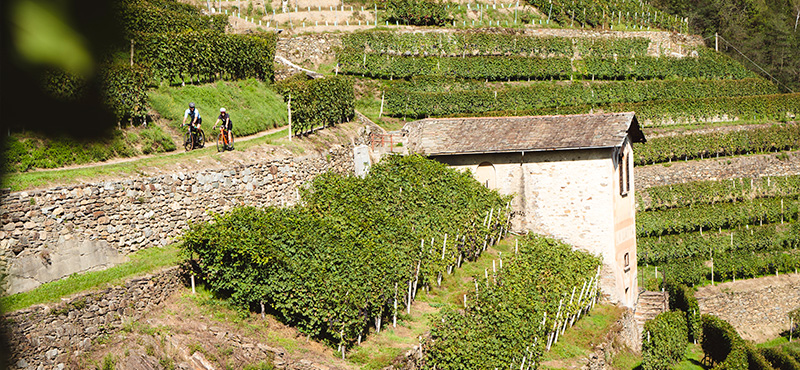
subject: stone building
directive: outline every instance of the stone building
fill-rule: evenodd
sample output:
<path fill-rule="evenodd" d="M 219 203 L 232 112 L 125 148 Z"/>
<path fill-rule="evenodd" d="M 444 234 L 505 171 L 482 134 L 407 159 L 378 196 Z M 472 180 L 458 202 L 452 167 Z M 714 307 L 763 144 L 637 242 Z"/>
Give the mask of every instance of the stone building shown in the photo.
<path fill-rule="evenodd" d="M 519 231 L 529 231 L 553 237 L 602 257 L 604 264 L 601 282 L 602 291 L 610 300 L 633 308 L 638 295 L 632 142 L 646 142 L 634 113 L 613 113 L 558 116 L 426 119 L 408 123 L 403 130 L 406 136 L 406 149 L 411 152 L 423 154 L 456 168 L 471 171 L 479 181 L 503 194 L 514 195 L 512 204 L 516 214 L 512 225 Z"/>

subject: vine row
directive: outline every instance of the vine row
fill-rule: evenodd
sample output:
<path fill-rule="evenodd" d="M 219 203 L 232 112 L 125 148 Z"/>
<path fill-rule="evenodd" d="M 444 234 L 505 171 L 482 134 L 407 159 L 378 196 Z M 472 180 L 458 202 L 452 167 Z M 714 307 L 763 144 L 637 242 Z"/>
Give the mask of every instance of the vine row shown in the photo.
<path fill-rule="evenodd" d="M 678 234 L 698 231 L 702 229 L 708 231 L 737 228 L 746 225 L 797 221 L 800 214 L 800 203 L 796 197 L 781 197 L 750 200 L 732 203 L 707 204 L 684 208 L 661 210 L 655 210 L 637 213 L 636 224 L 638 237 L 656 237 L 671 234 Z"/>
<path fill-rule="evenodd" d="M 697 181 L 677 184 L 658 186 L 637 190 L 637 196 L 641 197 L 639 201 L 639 211 L 654 210 L 726 202 L 744 201 L 764 197 L 797 197 L 800 193 L 800 175 L 751 178 L 741 178 L 722 181 Z"/>
<path fill-rule="evenodd" d="M 405 55 L 466 56 L 508 55 L 534 57 L 571 57 L 577 53 L 580 57 L 615 57 L 645 57 L 651 40 L 642 37 L 622 38 L 591 38 L 587 37 L 575 38 L 552 36 L 533 36 L 513 33 L 461 32 L 452 33 L 432 32 L 425 33 L 374 31 L 362 31 L 346 35 L 341 39 L 345 49 L 364 50 L 380 54 Z"/>
<path fill-rule="evenodd" d="M 683 159 L 706 158 L 713 156 L 721 156 L 773 152 L 800 148 L 800 124 L 796 123 L 773 124 L 772 126 L 729 132 L 715 132 L 654 138 L 645 143 L 635 145 L 636 156 L 635 164 L 643 165 Z M 800 95 L 798 95 L 798 103 L 800 103 Z"/>
<path fill-rule="evenodd" d="M 363 47 L 359 49 L 353 48 L 346 48 L 337 52 L 337 62 L 343 73 L 353 74 L 385 79 L 406 78 L 422 75 L 482 79 L 494 81 L 501 80 L 519 80 L 572 79 L 576 78 L 613 80 L 667 78 L 730 78 L 739 79 L 756 77 L 754 73 L 734 62 L 720 63 L 726 56 L 715 53 L 702 53 L 701 57 L 692 58 L 656 57 L 646 56 L 634 58 L 589 58 L 573 62 L 569 57 L 482 56 L 447 57 L 433 56 L 401 56 L 368 52 Z"/>
<path fill-rule="evenodd" d="M 431 338 L 424 344 L 426 348 L 425 368 L 452 369 L 536 368 L 544 351 L 554 343 L 567 327 L 590 309 L 596 301 L 600 259 L 582 251 L 573 251 L 569 245 L 539 236 L 530 236 L 522 239 L 519 245 L 519 253 L 509 257 L 498 272 L 487 278 L 475 276 L 477 289 L 466 295 L 464 313 L 446 309 L 432 320 Z"/>
<path fill-rule="evenodd" d="M 528 110 L 552 107 L 590 105 L 599 106 L 614 103 L 638 102 L 659 99 L 694 99 L 714 97 L 759 95 L 766 93 L 778 93 L 777 87 L 768 81 L 761 79 L 723 80 L 698 80 L 680 81 L 666 80 L 564 83 L 542 82 L 516 87 L 506 87 L 494 89 L 474 80 L 441 79 L 430 78 L 415 78 L 408 82 L 404 81 L 390 84 L 386 91 L 386 102 L 388 113 L 397 116 L 412 117 L 445 116 L 462 113 L 478 113 L 512 109 L 519 110 Z"/>

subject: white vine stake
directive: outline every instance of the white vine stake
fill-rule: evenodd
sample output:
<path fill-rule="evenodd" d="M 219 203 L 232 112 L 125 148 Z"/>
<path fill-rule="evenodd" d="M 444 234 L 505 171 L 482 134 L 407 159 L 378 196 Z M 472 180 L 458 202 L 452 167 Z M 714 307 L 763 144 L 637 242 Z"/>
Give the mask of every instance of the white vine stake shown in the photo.
<path fill-rule="evenodd" d="M 399 284 L 395 283 L 395 287 L 394 304 L 393 323 L 393 327 L 396 327 L 397 318 L 398 300 L 398 285 Z"/>

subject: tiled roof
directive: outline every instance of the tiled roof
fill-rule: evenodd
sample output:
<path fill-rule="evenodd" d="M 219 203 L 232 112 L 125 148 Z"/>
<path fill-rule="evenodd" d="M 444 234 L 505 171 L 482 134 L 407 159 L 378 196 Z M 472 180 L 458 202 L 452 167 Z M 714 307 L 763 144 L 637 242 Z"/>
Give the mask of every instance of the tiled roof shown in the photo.
<path fill-rule="evenodd" d="M 627 134 L 633 142 L 644 142 L 645 139 L 634 113 L 619 113 L 543 116 L 459 118 L 425 119 L 408 123 L 404 128 L 408 135 L 408 149 L 413 152 L 429 155 L 558 150 L 617 147 L 621 145 Z"/>

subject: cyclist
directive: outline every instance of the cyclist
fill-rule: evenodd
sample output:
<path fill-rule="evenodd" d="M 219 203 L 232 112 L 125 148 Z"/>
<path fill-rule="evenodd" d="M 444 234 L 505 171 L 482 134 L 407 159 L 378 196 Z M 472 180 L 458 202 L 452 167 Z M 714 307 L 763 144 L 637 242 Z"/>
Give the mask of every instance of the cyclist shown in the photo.
<path fill-rule="evenodd" d="M 202 121 L 199 110 L 195 106 L 194 102 L 189 102 L 189 108 L 185 112 L 183 120 L 182 127 L 187 124 L 186 123 L 187 118 L 190 118 L 189 128 L 194 134 L 195 139 L 197 136 L 196 132 L 198 128 L 200 128 Z"/>
<path fill-rule="evenodd" d="M 218 123 L 222 120 L 222 127 L 227 133 L 227 141 L 228 145 L 227 145 L 226 149 L 232 149 L 230 143 L 233 143 L 232 136 L 232 122 L 229 115 L 224 107 L 220 109 L 220 113 L 217 120 L 214 125 L 214 129 L 216 129 Z"/>

